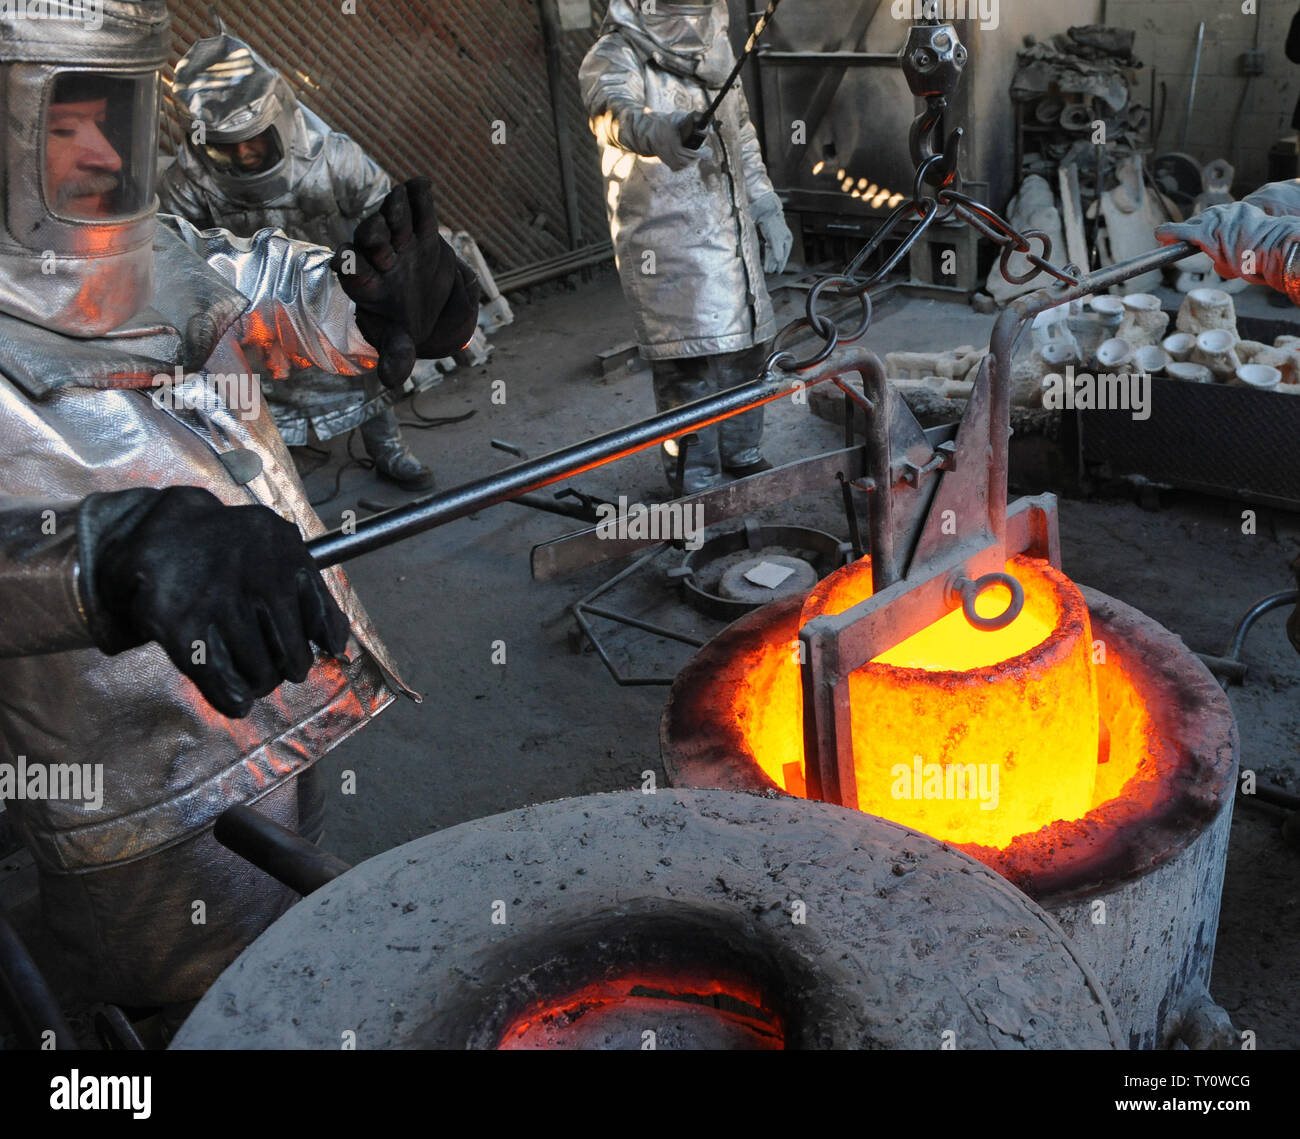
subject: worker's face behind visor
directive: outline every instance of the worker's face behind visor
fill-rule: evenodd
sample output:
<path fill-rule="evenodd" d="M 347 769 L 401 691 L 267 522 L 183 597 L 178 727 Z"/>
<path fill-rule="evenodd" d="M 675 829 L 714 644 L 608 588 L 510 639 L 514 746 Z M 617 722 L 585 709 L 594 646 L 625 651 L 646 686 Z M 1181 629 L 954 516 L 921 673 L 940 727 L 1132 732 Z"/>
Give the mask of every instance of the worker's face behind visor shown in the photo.
<path fill-rule="evenodd" d="M 708 3 L 697 4 L 669 3 L 664 0 L 640 0 L 640 14 L 644 27 L 655 38 L 683 52 L 707 51 L 714 39 L 717 27 L 717 5 Z"/>
<path fill-rule="evenodd" d="M 214 168 L 232 176 L 251 176 L 273 169 L 285 157 L 275 127 L 270 127 L 249 139 L 233 143 L 211 144 L 204 148 L 205 156 Z"/>
<path fill-rule="evenodd" d="M 109 221 L 131 217 L 147 209 L 153 201 L 157 140 L 158 74 L 108 75 L 103 73 L 67 71 L 54 75 L 45 107 L 43 190 L 47 210 L 60 219 Z"/>

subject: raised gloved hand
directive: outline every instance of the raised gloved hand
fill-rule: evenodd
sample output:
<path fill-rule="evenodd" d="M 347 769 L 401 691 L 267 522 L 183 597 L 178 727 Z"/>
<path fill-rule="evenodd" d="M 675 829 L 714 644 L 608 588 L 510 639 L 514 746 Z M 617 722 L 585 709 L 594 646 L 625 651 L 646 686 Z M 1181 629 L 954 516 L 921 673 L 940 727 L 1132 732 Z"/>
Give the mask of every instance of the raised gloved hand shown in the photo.
<path fill-rule="evenodd" d="M 285 680 L 304 681 L 313 664 L 312 641 L 335 656 L 346 649 L 350 626 L 319 575 L 296 527 L 262 505 L 228 507 L 207 490 L 188 486 L 94 494 L 84 500 L 77 512 L 80 586 L 94 642 L 105 653 L 114 654 L 155 641 L 220 714 L 237 718 L 248 715 L 255 700 L 270 693 Z"/>
<path fill-rule="evenodd" d="M 774 274 L 783 272 L 788 263 L 793 245 L 793 236 L 785 221 L 783 207 L 778 195 L 773 192 L 760 198 L 752 207 L 754 221 L 763 239 L 764 249 L 764 273 Z"/>
<path fill-rule="evenodd" d="M 1289 295 L 1296 304 L 1300 302 L 1300 256 L 1294 256 L 1296 243 L 1300 242 L 1300 217 L 1273 217 L 1249 202 L 1237 202 L 1212 207 L 1186 221 L 1161 225 L 1155 231 L 1156 239 L 1165 245 L 1184 240 L 1199 246 L 1213 261 L 1216 272 L 1224 278 L 1241 278 L 1251 283 L 1264 284 Z M 1293 261 L 1290 272 L 1286 270 L 1288 259 Z"/>
<path fill-rule="evenodd" d="M 417 178 L 392 188 L 378 212 L 359 224 L 352 241 L 341 246 L 331 263 L 347 295 L 355 302 L 357 326 L 379 353 L 378 376 L 388 388 L 399 388 L 410 375 L 416 359 L 436 359 L 449 356 L 469 343 L 477 324 L 480 289 L 477 278 L 440 236 L 429 178 Z"/>

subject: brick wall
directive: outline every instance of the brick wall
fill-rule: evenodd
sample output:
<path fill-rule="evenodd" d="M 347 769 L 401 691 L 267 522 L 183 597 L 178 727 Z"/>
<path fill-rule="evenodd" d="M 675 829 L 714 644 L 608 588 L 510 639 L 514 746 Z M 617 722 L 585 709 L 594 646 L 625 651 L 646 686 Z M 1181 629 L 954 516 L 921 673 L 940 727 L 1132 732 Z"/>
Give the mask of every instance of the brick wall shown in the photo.
<path fill-rule="evenodd" d="M 1202 163 L 1224 156 L 1236 165 L 1238 190 L 1250 190 L 1267 179 L 1267 151 L 1276 139 L 1296 133 L 1289 127 L 1300 89 L 1300 66 L 1287 61 L 1283 48 L 1291 19 L 1300 7 L 1294 0 L 1255 0 L 1259 16 L 1243 14 L 1241 0 L 1107 0 L 1106 21 L 1137 29 L 1135 52 L 1147 66 L 1157 69 L 1157 83 L 1168 84 L 1168 100 L 1158 146 L 1161 152 L 1181 149 L 1198 22 L 1207 24 L 1186 150 Z M 1264 57 L 1264 74 L 1248 80 L 1241 76 L 1238 65 L 1240 55 L 1254 46 L 1258 26 L 1258 43 Z"/>
<path fill-rule="evenodd" d="M 441 221 L 474 234 L 495 272 L 516 269 L 562 254 L 571 248 L 539 10 L 534 0 L 355 0 L 220 0 L 219 9 L 229 31 L 247 41 L 288 79 L 300 99 L 333 127 L 352 136 L 396 178 L 432 175 Z M 570 132 L 580 217 L 579 246 L 608 240 L 596 147 L 580 105 L 576 77 L 578 64 L 593 40 L 605 4 L 592 0 L 592 28 L 559 33 L 563 84 L 560 112 Z M 172 0 L 173 62 L 195 39 L 214 33 L 207 0 Z M 504 123 L 505 145 L 492 143 L 494 123 Z M 163 146 L 176 146 L 178 123 L 171 122 Z"/>

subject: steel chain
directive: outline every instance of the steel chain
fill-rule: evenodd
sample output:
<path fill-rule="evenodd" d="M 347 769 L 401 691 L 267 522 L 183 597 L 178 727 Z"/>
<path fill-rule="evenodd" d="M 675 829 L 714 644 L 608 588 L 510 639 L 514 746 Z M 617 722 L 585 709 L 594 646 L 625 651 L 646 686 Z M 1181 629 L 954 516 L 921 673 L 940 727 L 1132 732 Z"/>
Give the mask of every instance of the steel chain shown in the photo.
<path fill-rule="evenodd" d="M 1019 231 L 988 206 L 952 187 L 961 180 L 954 170 L 932 197 L 924 194 L 925 179 L 932 166 L 946 161 L 944 153 L 935 153 L 917 169 L 911 200 L 900 203 L 840 275 L 827 276 L 817 281 L 809 292 L 804 314 L 778 332 L 764 371 L 802 372 L 822 364 L 840 344 L 854 343 L 869 332 L 873 313 L 869 292 L 883 281 L 931 225 L 955 216 L 1002 249 L 998 266 L 1003 278 L 1013 285 L 1025 284 L 1041 271 L 1069 285 L 1077 285 L 1081 271 L 1071 263 L 1061 269 L 1050 262 L 1052 243 L 1049 235 L 1037 230 Z M 842 332 L 821 306 L 826 299 L 856 298 L 862 306 L 861 322 L 850 333 Z M 858 272 L 905 218 L 917 216 L 917 223 L 876 271 L 863 278 Z M 823 342 L 816 353 L 800 361 L 789 350 L 800 333 L 809 329 Z M 1033 268 L 1016 276 L 1009 267 L 1013 253 L 1021 253 Z M 1041 253 L 1032 251 L 1031 241 L 1041 244 Z"/>

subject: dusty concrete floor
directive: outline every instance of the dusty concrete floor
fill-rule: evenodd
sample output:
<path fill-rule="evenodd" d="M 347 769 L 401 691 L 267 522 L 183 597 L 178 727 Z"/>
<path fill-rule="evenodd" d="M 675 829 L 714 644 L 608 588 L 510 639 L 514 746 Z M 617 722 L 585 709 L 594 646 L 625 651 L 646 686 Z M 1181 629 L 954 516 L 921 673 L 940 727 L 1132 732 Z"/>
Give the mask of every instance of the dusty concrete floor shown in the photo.
<path fill-rule="evenodd" d="M 569 606 L 622 567 L 619 562 L 546 585 L 530 581 L 529 548 L 580 527 L 578 523 L 508 503 L 353 562 L 348 571 L 423 704 L 401 701 L 323 761 L 333 799 L 324 845 L 353 863 L 439 828 L 537 802 L 639 786 L 647 770 L 664 782 L 657 741 L 665 687 L 617 687 L 594 653 L 571 651 Z M 653 412 L 647 373 L 601 376 L 596 354 L 633 338 L 616 277 L 602 270 L 582 284 L 552 287 L 516 304 L 517 324 L 495 336 L 496 354 L 483 369 L 458 371 L 416 401 L 423 416 L 475 415 L 465 423 L 406 433 L 446 488 L 516 461 L 489 445 L 503 439 L 533 456 Z M 1061 503 L 1064 566 L 1071 576 L 1144 610 L 1200 651 L 1220 652 L 1237 619 L 1256 599 L 1294 584 L 1285 567 L 1300 549 L 1300 516 L 1262 511 L 1257 535 L 1242 535 L 1239 505 L 1170 493 L 1153 512 L 1124 492 L 1104 500 Z M 1241 1028 L 1255 1031 L 1260 1049 L 1300 1047 L 1300 851 L 1284 845 L 1276 810 L 1237 804 L 1212 990 Z M 1248 683 L 1231 691 L 1241 730 L 1243 767 L 1294 792 L 1300 791 L 1300 660 L 1284 638 L 1284 611 L 1262 619 L 1247 645 Z M 912 300 L 882 306 L 868 342 L 878 352 L 986 344 L 992 319 L 940 302 Z M 842 445 L 841 431 L 787 400 L 770 407 L 765 447 L 769 459 L 783 463 Z M 723 627 L 678 605 L 661 576 L 666 560 L 611 599 L 626 608 L 705 638 Z M 662 494 L 657 459 L 644 453 L 585 475 L 576 484 L 591 494 L 644 502 Z M 647 635 L 605 628 L 613 654 L 626 668 L 671 676 L 691 650 Z M 319 511 L 331 526 L 362 500 L 396 505 L 408 498 L 355 467 L 343 472 L 341 493 Z M 829 490 L 764 513 L 763 517 L 846 533 L 838 493 Z M 306 478 L 313 498 L 330 496 L 346 441 L 335 440 L 332 463 Z M 342 773 L 356 774 L 356 794 L 342 795 Z M 505 404 L 491 401 L 493 381 L 505 381 Z M 505 664 L 493 663 L 495 642 L 505 642 Z"/>
<path fill-rule="evenodd" d="M 356 562 L 349 571 L 424 704 L 401 703 L 326 760 L 334 788 L 345 769 L 359 774 L 356 796 L 336 795 L 327 846 L 353 862 L 437 828 L 539 801 L 640 785 L 643 771 L 662 779 L 656 733 L 666 689 L 617 687 L 594 654 L 571 652 L 566 607 L 621 568 L 621 562 L 546 585 L 529 580 L 529 547 L 577 528 L 579 524 L 507 503 Z M 477 411 L 467 423 L 408 434 L 446 487 L 514 462 L 488 444 L 501 438 L 534 455 L 653 411 L 646 374 L 602 377 L 595 355 L 633 337 L 616 279 L 604 271 L 585 283 L 516 305 L 517 324 L 495 337 L 496 355 L 482 370 L 457 372 L 418 401 L 422 414 L 448 416 Z M 1300 549 L 1300 517 L 1261 510 L 1258 534 L 1242 535 L 1239 505 L 1168 492 L 1157 511 L 1142 509 L 1131 496 L 1061 503 L 1064 563 L 1071 576 L 1145 610 L 1199 651 L 1220 652 L 1237 618 L 1258 598 L 1294 584 L 1285 567 Z M 1278 811 L 1240 804 L 1236 808 L 1213 988 L 1240 1028 L 1254 1030 L 1261 1048 L 1300 1047 L 1300 853 L 1280 838 Z M 1241 726 L 1243 767 L 1293 791 L 1300 791 L 1300 660 L 1284 637 L 1285 611 L 1261 619 L 1246 647 L 1251 676 L 1230 694 Z M 986 343 L 992 320 L 948 303 L 907 299 L 882 308 L 869 341 L 878 352 Z M 770 407 L 765 452 L 776 463 L 839 446 L 840 431 L 785 400 Z M 602 497 L 644 500 L 661 489 L 656 460 L 643 453 L 584 476 L 576 485 Z M 691 650 L 650 637 L 611 630 L 612 653 L 635 671 L 673 673 Z M 635 588 L 615 596 L 622 604 L 703 634 L 722 625 L 680 610 L 652 572 Z M 838 496 L 828 491 L 767 515 L 844 533 Z M 321 512 L 331 523 L 359 497 L 401 501 L 355 469 L 344 476 L 343 495 Z M 327 493 L 334 479 L 322 471 L 308 480 L 313 493 Z M 491 403 L 490 383 L 505 380 L 506 404 Z M 492 664 L 493 641 L 506 643 L 506 664 Z"/>

